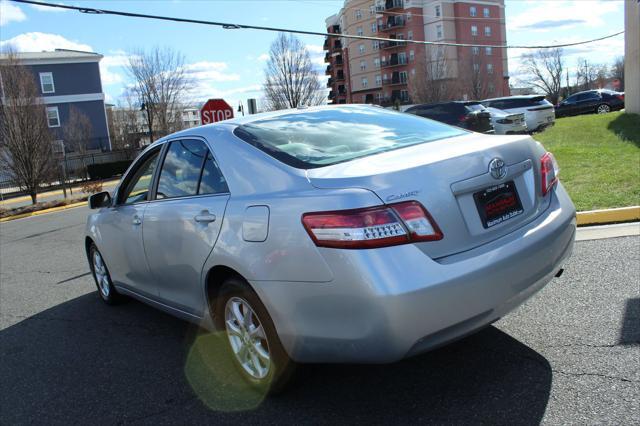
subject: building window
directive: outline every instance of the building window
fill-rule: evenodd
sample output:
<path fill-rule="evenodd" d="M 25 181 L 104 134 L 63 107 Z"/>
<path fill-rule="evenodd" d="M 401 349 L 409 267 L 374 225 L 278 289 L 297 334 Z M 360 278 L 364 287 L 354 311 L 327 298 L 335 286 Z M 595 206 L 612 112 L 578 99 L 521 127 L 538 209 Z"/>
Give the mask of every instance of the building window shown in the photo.
<path fill-rule="evenodd" d="M 406 102 L 409 100 L 408 91 L 406 90 L 401 90 L 400 95 L 400 97 L 401 101 Z"/>
<path fill-rule="evenodd" d="M 376 75 L 375 79 L 376 83 L 376 86 L 380 86 L 382 83 L 382 79 L 381 75 Z"/>
<path fill-rule="evenodd" d="M 435 6 L 435 15 L 436 17 L 440 17 L 441 15 L 441 8 L 438 4 L 438 6 Z"/>
<path fill-rule="evenodd" d="M 58 107 L 56 106 L 52 106 L 54 107 L 47 107 L 46 109 L 47 113 L 48 127 L 52 128 L 55 127 L 60 127 L 60 121 Z"/>
<path fill-rule="evenodd" d="M 398 53 L 398 63 L 401 64 L 405 64 L 407 63 L 407 59 L 406 52 L 402 52 Z"/>
<path fill-rule="evenodd" d="M 490 35 L 491 37 L 491 27 L 487 26 L 485 26 L 484 32 L 485 36 L 489 37 Z"/>
<path fill-rule="evenodd" d="M 372 33 L 376 33 L 377 31 L 377 24 L 376 22 L 372 22 L 371 25 L 371 31 Z"/>
<path fill-rule="evenodd" d="M 479 53 L 479 48 L 478 46 L 474 46 L 470 49 L 472 49 L 472 54 L 474 55 L 478 55 Z"/>
<path fill-rule="evenodd" d="M 480 69 L 479 64 L 475 63 L 473 65 L 473 71 L 477 73 L 481 70 Z"/>
<path fill-rule="evenodd" d="M 362 11 L 360 9 L 356 9 L 355 14 L 356 21 L 357 20 L 362 19 Z"/>
<path fill-rule="evenodd" d="M 375 13 L 375 5 L 371 5 L 369 8 L 369 12 L 370 16 L 374 15 Z"/>
<path fill-rule="evenodd" d="M 485 54 L 488 56 L 492 56 L 492 47 L 486 47 L 485 50 Z"/>
<path fill-rule="evenodd" d="M 495 88 L 494 84 L 490 82 L 489 84 L 488 82 L 488 90 L 489 94 L 493 94 L 495 92 Z"/>
<path fill-rule="evenodd" d="M 488 65 L 487 63 L 487 73 L 489 74 L 493 74 L 493 64 L 489 63 Z"/>
<path fill-rule="evenodd" d="M 411 30 L 409 30 L 407 34 L 407 39 L 409 40 L 413 40 L 413 31 Z"/>
<path fill-rule="evenodd" d="M 368 79 L 365 77 L 363 77 L 361 81 L 362 83 L 362 87 L 365 88 L 368 86 Z"/>
<path fill-rule="evenodd" d="M 365 60 L 361 60 L 360 63 L 360 70 L 365 70 L 366 68 L 366 62 Z"/>
<path fill-rule="evenodd" d="M 477 26 L 473 25 L 472 27 L 471 25 L 471 35 L 473 36 L 477 36 L 478 34 L 478 30 Z"/>
<path fill-rule="evenodd" d="M 415 68 L 412 68 L 411 71 L 411 75 L 415 75 L 416 71 Z"/>
<path fill-rule="evenodd" d="M 365 53 L 365 48 L 364 44 L 360 44 L 359 46 L 359 50 L 361 54 Z"/>
<path fill-rule="evenodd" d="M 47 94 L 56 92 L 55 91 L 53 77 L 51 72 L 47 72 L 43 73 L 40 73 L 41 90 L 43 94 Z"/>
<path fill-rule="evenodd" d="M 399 72 L 399 81 L 402 83 L 406 83 L 407 81 L 407 73 L 406 71 L 403 71 Z"/>
<path fill-rule="evenodd" d="M 436 28 L 436 36 L 439 40 L 440 39 L 443 37 L 442 29 L 442 25 L 437 25 Z"/>
<path fill-rule="evenodd" d="M 486 18 L 490 17 L 490 12 L 489 8 L 485 7 L 484 9 L 483 7 L 483 16 Z"/>
<path fill-rule="evenodd" d="M 411 12 L 408 12 L 406 15 L 406 19 L 408 22 L 411 21 L 411 16 L 412 18 L 411 14 L 412 16 Z"/>
<path fill-rule="evenodd" d="M 476 17 L 477 15 L 477 10 L 475 6 L 471 6 L 470 9 L 470 16 L 472 17 Z"/>
<path fill-rule="evenodd" d="M 358 26 L 356 31 L 358 36 L 363 36 L 363 28 L 360 26 Z"/>
<path fill-rule="evenodd" d="M 415 58 L 415 54 L 414 50 L 410 50 L 409 55 L 410 62 L 411 60 L 412 62 Z"/>
<path fill-rule="evenodd" d="M 380 45 L 380 42 L 378 40 L 374 40 L 372 43 L 373 50 L 378 50 Z"/>
<path fill-rule="evenodd" d="M 374 58 L 374 68 L 380 68 L 380 59 L 378 58 Z"/>

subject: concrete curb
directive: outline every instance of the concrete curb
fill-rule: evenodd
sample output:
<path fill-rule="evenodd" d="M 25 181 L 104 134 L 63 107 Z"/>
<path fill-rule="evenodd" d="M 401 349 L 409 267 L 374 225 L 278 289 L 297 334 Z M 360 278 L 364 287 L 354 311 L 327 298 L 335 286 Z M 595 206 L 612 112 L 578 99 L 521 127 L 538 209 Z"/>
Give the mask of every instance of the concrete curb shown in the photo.
<path fill-rule="evenodd" d="M 640 220 L 640 206 L 630 206 L 632 207 L 586 211 L 577 213 L 577 222 L 578 226 L 593 225 L 636 221 Z"/>
<path fill-rule="evenodd" d="M 577 222 L 578 226 L 596 225 L 614 223 L 640 221 L 640 206 L 633 206 L 631 207 L 586 211 L 577 213 Z M 48 209 L 1 218 L 0 223 L 23 218 L 55 212 L 87 205 L 87 201 L 56 207 Z"/>
<path fill-rule="evenodd" d="M 13 220 L 29 217 L 41 215 L 69 209 L 88 205 L 86 201 L 81 202 L 70 204 L 32 212 L 19 214 L 17 215 L 0 218 L 0 223 L 7 222 Z"/>

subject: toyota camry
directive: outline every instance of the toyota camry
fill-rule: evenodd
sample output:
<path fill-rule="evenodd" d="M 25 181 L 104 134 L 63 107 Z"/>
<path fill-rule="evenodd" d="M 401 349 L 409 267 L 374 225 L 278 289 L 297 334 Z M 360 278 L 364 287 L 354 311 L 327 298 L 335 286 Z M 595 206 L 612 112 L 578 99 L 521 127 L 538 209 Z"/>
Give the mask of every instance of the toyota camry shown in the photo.
<path fill-rule="evenodd" d="M 86 225 L 86 251 L 101 299 L 111 305 L 126 295 L 222 334 L 230 354 L 244 378 L 255 386 L 272 390 L 280 387 L 296 363 L 388 363 L 419 354 L 479 330 L 512 311 L 559 274 L 573 247 L 576 223 L 574 206 L 559 180 L 555 158 L 528 135 L 492 136 L 475 133 L 414 115 L 387 110 L 375 106 L 349 105 L 317 107 L 258 114 L 182 131 L 162 138 L 145 149 L 130 167 L 113 193 L 93 194 L 88 203 L 93 210 Z"/>

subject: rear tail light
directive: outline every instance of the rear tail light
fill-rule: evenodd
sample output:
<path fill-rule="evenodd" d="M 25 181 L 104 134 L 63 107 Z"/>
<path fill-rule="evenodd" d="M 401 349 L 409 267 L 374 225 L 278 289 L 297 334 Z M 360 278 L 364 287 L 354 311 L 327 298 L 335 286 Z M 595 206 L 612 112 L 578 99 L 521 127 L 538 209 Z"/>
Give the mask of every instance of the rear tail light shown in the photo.
<path fill-rule="evenodd" d="M 624 101 L 624 95 L 620 94 L 616 95 L 616 96 L 619 100 Z"/>
<path fill-rule="evenodd" d="M 422 241 L 433 241 L 443 239 L 443 234 L 429 213 L 419 202 L 410 201 L 390 205 L 363 209 L 310 213 L 305 213 L 302 218 L 302 223 L 315 244 L 320 247 L 355 249 L 383 247 Z"/>
<path fill-rule="evenodd" d="M 546 152 L 541 158 L 541 180 L 542 196 L 546 195 L 558 181 L 559 167 L 556 161 L 554 156 L 550 152 Z"/>

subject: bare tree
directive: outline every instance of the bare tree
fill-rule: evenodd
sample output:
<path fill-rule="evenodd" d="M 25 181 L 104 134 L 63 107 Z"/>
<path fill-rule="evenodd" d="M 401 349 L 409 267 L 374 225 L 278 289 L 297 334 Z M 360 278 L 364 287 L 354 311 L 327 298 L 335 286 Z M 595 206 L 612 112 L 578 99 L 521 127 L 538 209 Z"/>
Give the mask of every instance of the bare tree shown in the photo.
<path fill-rule="evenodd" d="M 162 48 L 157 47 L 149 51 L 137 50 L 130 54 L 127 69 L 134 82 L 132 90 L 136 97 L 139 104 L 146 112 L 145 116 L 151 139 L 158 136 L 163 136 L 182 128 L 181 113 L 181 106 L 184 102 L 190 83 L 184 63 L 184 56 L 178 52 L 168 47 Z"/>
<path fill-rule="evenodd" d="M 142 136 L 145 132 L 144 125 L 140 118 L 143 113 L 135 105 L 135 101 L 129 92 L 126 92 L 119 100 L 116 106 L 107 109 L 107 117 L 113 148 L 119 150 L 137 150 L 141 145 L 141 140 Z"/>
<path fill-rule="evenodd" d="M 68 123 L 65 127 L 63 133 L 64 137 L 65 147 L 69 147 L 74 153 L 80 156 L 82 163 L 82 169 L 81 171 L 85 178 L 88 176 L 87 172 L 86 157 L 87 150 L 92 134 L 92 127 L 91 122 L 87 115 L 80 111 L 75 106 L 71 106 L 69 110 L 69 116 Z"/>
<path fill-rule="evenodd" d="M 420 57 L 415 66 L 416 73 L 409 81 L 409 90 L 411 94 L 412 103 L 431 103 L 449 100 L 454 96 L 453 83 L 450 78 L 450 71 L 444 48 L 437 47 L 429 51 L 427 55 Z"/>
<path fill-rule="evenodd" d="M 0 77 L 2 92 L 2 98 L 0 102 L 0 166 L 9 171 L 16 184 L 30 195 L 33 203 L 37 203 L 37 195 L 41 185 L 48 182 L 54 174 L 56 164 L 53 153 L 53 139 L 48 125 L 47 111 L 39 95 L 38 89 L 33 75 L 28 69 L 21 65 L 15 53 L 10 50 L 0 66 Z"/>
<path fill-rule="evenodd" d="M 472 54 L 467 57 L 463 57 L 459 63 L 459 86 L 467 97 L 474 100 L 479 100 L 488 98 L 495 90 L 492 76 L 490 75 L 485 61 L 480 54 Z"/>
<path fill-rule="evenodd" d="M 620 56 L 614 60 L 609 72 L 609 76 L 614 79 L 619 79 L 620 83 L 619 91 L 624 91 L 624 68 L 625 60 L 624 56 Z"/>
<path fill-rule="evenodd" d="M 544 92 L 550 101 L 555 105 L 558 101 L 561 93 L 563 72 L 565 65 L 564 54 L 562 48 L 542 49 L 532 53 L 522 55 L 522 71 L 529 77 L 525 79 L 528 84 Z"/>
<path fill-rule="evenodd" d="M 319 72 L 314 70 L 309 53 L 303 43 L 295 36 L 281 33 L 272 44 L 270 50 L 270 56 L 265 69 L 265 82 L 263 87 L 267 109 L 274 110 L 293 108 L 300 106 L 319 105 L 325 102 L 325 94 L 319 80 L 320 76 Z"/>
<path fill-rule="evenodd" d="M 605 85 L 606 76 L 608 72 L 606 65 L 593 63 L 585 59 L 579 58 L 576 74 L 576 86 L 581 90 L 589 90 L 599 88 Z"/>

